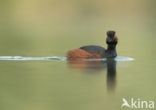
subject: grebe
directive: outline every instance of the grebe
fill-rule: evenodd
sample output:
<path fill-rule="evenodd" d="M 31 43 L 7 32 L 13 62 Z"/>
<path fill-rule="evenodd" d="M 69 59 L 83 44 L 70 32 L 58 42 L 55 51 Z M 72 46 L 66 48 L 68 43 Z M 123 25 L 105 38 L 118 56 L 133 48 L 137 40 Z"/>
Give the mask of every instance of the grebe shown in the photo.
<path fill-rule="evenodd" d="M 82 59 L 100 58 L 115 58 L 117 55 L 116 48 L 117 42 L 118 44 L 118 39 L 116 35 L 115 36 L 116 32 L 114 31 L 107 31 L 106 35 L 107 34 L 106 42 L 107 44 L 107 49 L 104 48 L 100 46 L 94 45 L 83 46 L 77 49 L 75 49 L 68 51 L 67 55 L 67 59 L 71 60 Z"/>

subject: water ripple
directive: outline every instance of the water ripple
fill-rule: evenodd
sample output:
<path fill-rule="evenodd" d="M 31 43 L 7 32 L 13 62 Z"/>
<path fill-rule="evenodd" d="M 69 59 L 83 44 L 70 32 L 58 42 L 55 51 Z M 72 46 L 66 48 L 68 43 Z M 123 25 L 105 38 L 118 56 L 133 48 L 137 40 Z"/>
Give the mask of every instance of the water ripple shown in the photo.
<path fill-rule="evenodd" d="M 41 57 L 34 57 L 28 56 L 30 57 L 26 56 L 0 56 L 0 61 L 56 61 L 54 60 L 61 61 L 65 61 L 66 59 L 66 57 L 56 56 L 49 56 L 43 57 L 45 56 Z"/>
<path fill-rule="evenodd" d="M 37 57 L 25 56 L 0 56 L 0 61 L 66 61 L 67 58 L 63 56 L 47 56 L 43 57 L 45 56 L 41 57 Z M 123 61 L 133 61 L 134 59 L 134 58 L 122 56 L 119 56 L 115 58 L 115 60 L 120 62 Z M 106 61 L 106 58 L 102 58 L 104 59 L 87 59 L 87 61 Z"/>

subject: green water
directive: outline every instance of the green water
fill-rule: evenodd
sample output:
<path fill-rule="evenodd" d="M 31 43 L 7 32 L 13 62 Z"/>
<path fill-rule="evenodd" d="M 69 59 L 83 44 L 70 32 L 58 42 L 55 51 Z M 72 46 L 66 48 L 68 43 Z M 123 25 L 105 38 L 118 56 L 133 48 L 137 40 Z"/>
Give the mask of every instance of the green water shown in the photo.
<path fill-rule="evenodd" d="M 85 67 L 74 67 L 68 64 L 67 61 L 27 61 L 23 62 L 17 61 L 0 61 L 0 110 L 123 110 L 127 108 L 121 108 L 122 98 L 129 100 L 132 98 L 144 100 L 152 100 L 156 102 L 156 89 L 155 85 L 156 81 L 155 79 L 156 75 L 156 50 L 155 46 L 156 38 L 156 32 L 155 30 L 156 26 L 154 11 L 154 6 L 152 1 L 148 2 L 144 0 L 140 4 L 139 0 L 134 1 L 126 3 L 124 7 L 120 7 L 121 4 L 106 7 L 107 3 L 100 1 L 105 4 L 104 9 L 100 2 L 95 9 L 94 2 L 89 5 L 79 2 L 79 4 L 74 4 L 74 2 L 69 2 L 70 0 L 66 3 L 56 2 L 56 4 L 41 4 L 45 2 L 43 1 L 39 4 L 37 6 L 35 0 L 34 3 L 22 0 L 26 2 L 19 2 L 11 3 L 11 1 L 6 2 L 1 14 L 2 18 L 1 17 L 0 50 L 0 56 L 12 56 L 16 55 L 23 56 L 65 56 L 68 50 L 82 46 L 92 44 L 106 46 L 105 42 L 106 34 L 105 34 L 107 30 L 115 30 L 119 39 L 119 43 L 117 46 L 118 55 L 123 56 L 131 57 L 135 59 L 134 61 L 116 62 L 116 70 L 112 80 L 109 79 L 106 65 L 99 69 L 95 68 L 86 69 Z M 92 11 L 90 8 L 89 7 L 94 7 Z M 52 10 L 51 13 L 46 10 Z M 82 3 L 84 6 L 80 7 Z"/>

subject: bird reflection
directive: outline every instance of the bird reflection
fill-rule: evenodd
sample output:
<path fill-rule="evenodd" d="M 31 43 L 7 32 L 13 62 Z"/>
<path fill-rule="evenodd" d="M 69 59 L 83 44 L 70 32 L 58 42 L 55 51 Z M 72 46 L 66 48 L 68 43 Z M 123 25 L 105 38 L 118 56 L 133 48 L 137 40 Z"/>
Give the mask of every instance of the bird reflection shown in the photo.
<path fill-rule="evenodd" d="M 116 61 L 113 59 L 107 59 L 106 64 L 107 62 L 107 90 L 110 91 L 114 91 L 116 86 Z"/>
<path fill-rule="evenodd" d="M 116 61 L 114 59 L 110 58 L 111 59 L 106 59 L 105 61 L 97 60 L 68 60 L 68 66 L 71 68 L 78 69 L 86 72 L 87 73 L 96 73 L 102 70 L 103 72 L 106 68 L 107 70 L 107 81 L 106 79 L 107 83 L 106 81 L 107 85 L 107 90 L 110 91 L 114 91 L 116 87 Z"/>

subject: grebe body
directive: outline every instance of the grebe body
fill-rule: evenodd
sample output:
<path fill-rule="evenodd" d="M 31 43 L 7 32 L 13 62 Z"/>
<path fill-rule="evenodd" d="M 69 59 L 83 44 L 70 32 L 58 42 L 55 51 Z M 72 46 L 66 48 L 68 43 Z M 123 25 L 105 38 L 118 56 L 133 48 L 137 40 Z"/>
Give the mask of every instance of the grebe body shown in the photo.
<path fill-rule="evenodd" d="M 113 58 L 117 56 L 116 48 L 117 42 L 118 44 L 118 39 L 116 35 L 115 36 L 115 31 L 108 31 L 107 34 L 106 42 L 107 44 L 107 49 L 104 48 L 100 46 L 95 45 L 91 45 L 83 46 L 77 49 L 75 49 L 68 51 L 67 56 L 68 59 L 74 59 L 72 60 L 78 59 L 82 59 L 97 58 Z"/>

